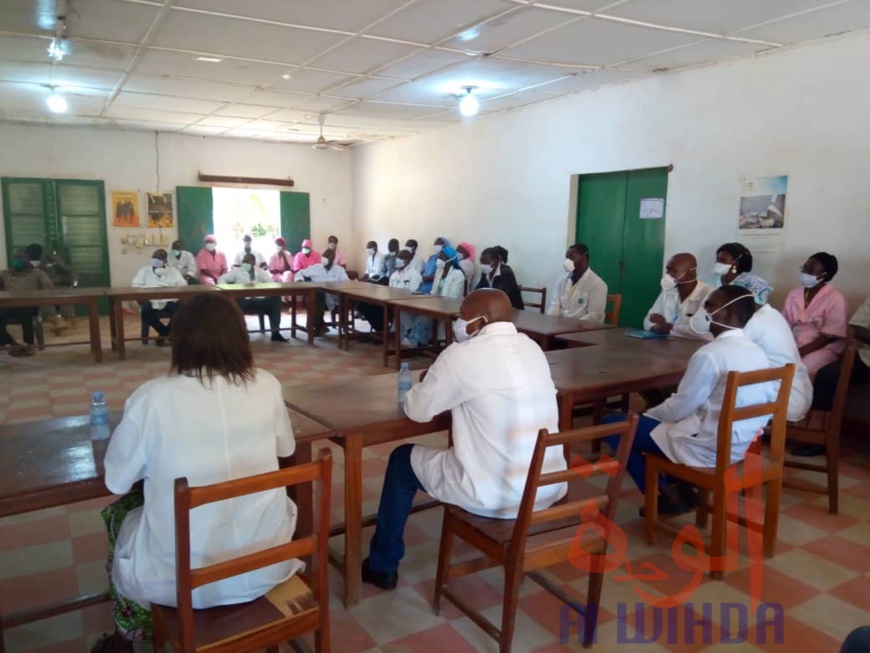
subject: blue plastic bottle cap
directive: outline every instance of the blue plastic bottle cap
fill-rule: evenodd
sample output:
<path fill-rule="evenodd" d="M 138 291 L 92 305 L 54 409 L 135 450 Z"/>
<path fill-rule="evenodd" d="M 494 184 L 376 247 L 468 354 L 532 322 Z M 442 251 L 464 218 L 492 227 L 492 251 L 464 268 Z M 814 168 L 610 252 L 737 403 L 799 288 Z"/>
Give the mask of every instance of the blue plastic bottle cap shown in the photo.
<path fill-rule="evenodd" d="M 102 401 L 104 398 L 103 392 L 97 391 L 92 393 L 92 400 L 95 401 Z"/>
<path fill-rule="evenodd" d="M 409 370 L 409 363 L 404 362 L 402 363 L 401 364 L 401 369 L 402 371 Z"/>

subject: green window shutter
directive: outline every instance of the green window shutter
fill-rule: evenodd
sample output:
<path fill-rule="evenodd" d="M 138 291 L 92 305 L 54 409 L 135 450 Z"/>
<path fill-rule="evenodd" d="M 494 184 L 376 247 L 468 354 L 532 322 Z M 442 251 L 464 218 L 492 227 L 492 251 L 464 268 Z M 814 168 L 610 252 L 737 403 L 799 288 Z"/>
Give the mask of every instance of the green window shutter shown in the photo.
<path fill-rule="evenodd" d="M 195 187 L 177 186 L 176 191 L 176 208 L 179 238 L 184 248 L 196 254 L 201 248 L 205 236 L 214 232 L 213 219 L 213 196 L 211 187 Z"/>
<path fill-rule="evenodd" d="M 281 227 L 281 234 L 287 242 L 287 249 L 294 253 L 300 251 L 302 241 L 310 237 L 310 195 L 306 193 L 282 191 L 280 195 Z M 324 248 L 326 243 L 321 243 L 320 250 Z"/>
<path fill-rule="evenodd" d="M 56 180 L 55 184 L 59 217 L 60 237 L 56 250 L 61 257 L 69 263 L 78 276 L 79 284 L 84 287 L 108 286 L 110 282 L 104 183 L 100 181 Z"/>
<path fill-rule="evenodd" d="M 7 260 L 11 258 L 14 252 L 32 243 L 38 243 L 47 248 L 54 248 L 57 244 L 57 235 L 53 191 L 53 185 L 51 180 L 3 178 L 2 183 L 3 206 L 7 252 Z"/>

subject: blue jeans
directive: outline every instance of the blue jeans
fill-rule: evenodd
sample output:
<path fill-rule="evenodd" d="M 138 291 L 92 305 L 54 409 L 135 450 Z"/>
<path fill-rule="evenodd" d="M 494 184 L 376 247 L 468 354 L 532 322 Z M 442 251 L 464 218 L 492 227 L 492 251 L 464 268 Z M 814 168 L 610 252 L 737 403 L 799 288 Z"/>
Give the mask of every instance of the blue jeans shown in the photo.
<path fill-rule="evenodd" d="M 847 637 L 841 648 L 840 653 L 865 653 L 870 650 L 870 626 L 862 626 L 852 631 Z"/>
<path fill-rule="evenodd" d="M 413 500 L 418 490 L 426 491 L 412 469 L 410 456 L 414 444 L 405 444 L 396 448 L 390 455 L 380 499 L 375 532 L 370 542 L 369 567 L 376 571 L 393 571 L 397 569 L 400 561 L 404 557 L 405 549 L 403 533 L 413 504 Z"/>
<path fill-rule="evenodd" d="M 633 443 L 626 465 L 626 470 L 641 492 L 645 494 L 646 469 L 644 453 L 650 453 L 666 457 L 660 448 L 651 437 L 651 431 L 661 423 L 653 418 L 641 415 Z M 619 414 L 612 414 L 604 416 L 602 423 L 615 423 L 625 421 L 627 415 Z M 620 436 L 610 436 L 604 439 L 615 452 L 619 443 Z M 659 489 L 665 484 L 663 475 L 659 480 Z"/>

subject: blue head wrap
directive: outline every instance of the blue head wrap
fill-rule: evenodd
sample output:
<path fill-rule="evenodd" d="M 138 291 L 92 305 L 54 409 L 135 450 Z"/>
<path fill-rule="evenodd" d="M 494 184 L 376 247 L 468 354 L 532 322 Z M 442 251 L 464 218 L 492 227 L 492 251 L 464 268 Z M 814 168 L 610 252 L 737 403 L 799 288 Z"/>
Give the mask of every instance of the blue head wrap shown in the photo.
<path fill-rule="evenodd" d="M 744 272 L 740 274 L 732 281 L 731 285 L 742 287 L 753 293 L 757 305 L 767 305 L 768 297 L 773 288 L 765 279 L 753 274 Z"/>

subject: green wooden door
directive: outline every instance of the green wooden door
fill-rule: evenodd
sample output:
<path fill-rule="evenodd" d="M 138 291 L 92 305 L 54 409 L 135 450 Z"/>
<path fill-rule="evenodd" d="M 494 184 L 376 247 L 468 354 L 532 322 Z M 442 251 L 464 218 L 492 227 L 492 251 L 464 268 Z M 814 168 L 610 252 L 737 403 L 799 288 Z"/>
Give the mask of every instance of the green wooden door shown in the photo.
<path fill-rule="evenodd" d="M 663 266 L 665 218 L 641 218 L 641 204 L 644 199 L 666 200 L 668 169 L 658 168 L 579 176 L 576 232 L 577 239 L 590 247 L 590 266 L 607 282 L 609 294 L 623 294 L 619 325 L 638 328 L 642 326 L 643 319 L 660 291 L 659 280 Z"/>
<path fill-rule="evenodd" d="M 178 223 L 178 238 L 185 249 L 195 254 L 202 248 L 205 236 L 214 232 L 213 217 L 213 196 L 211 187 L 191 187 L 177 186 L 176 191 L 177 217 Z"/>
<path fill-rule="evenodd" d="M 302 241 L 311 237 L 310 228 L 310 195 L 306 193 L 282 191 L 280 195 L 281 227 L 281 234 L 287 242 L 287 249 L 294 253 L 300 251 Z M 314 243 L 320 252 L 325 249 L 326 243 Z"/>

